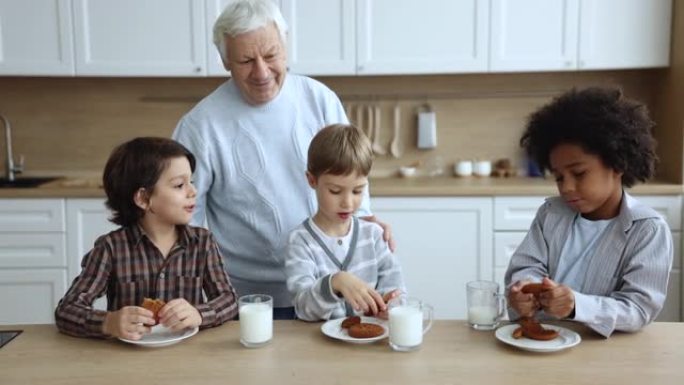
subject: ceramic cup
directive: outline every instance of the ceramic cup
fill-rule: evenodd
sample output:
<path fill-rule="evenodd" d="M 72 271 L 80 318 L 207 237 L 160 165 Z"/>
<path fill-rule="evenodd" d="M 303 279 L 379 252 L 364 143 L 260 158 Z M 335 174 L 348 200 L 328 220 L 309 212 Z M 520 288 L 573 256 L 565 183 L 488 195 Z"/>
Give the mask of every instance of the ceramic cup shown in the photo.
<path fill-rule="evenodd" d="M 506 301 L 504 295 L 499 294 L 499 284 L 495 282 L 479 280 L 466 283 L 467 295 L 468 323 L 473 328 L 479 330 L 492 330 L 496 328 L 503 317 L 506 307 Z"/>
<path fill-rule="evenodd" d="M 412 351 L 418 349 L 422 343 L 424 334 L 428 332 L 432 325 L 433 319 L 433 307 L 416 298 L 404 296 L 400 296 L 393 299 L 388 303 L 389 315 L 389 343 L 391 348 L 396 351 Z"/>
<path fill-rule="evenodd" d="M 472 175 L 473 171 L 473 162 L 469 160 L 462 160 L 457 162 L 456 162 L 454 166 L 454 173 L 455 175 L 460 177 L 464 177 Z"/>
<path fill-rule="evenodd" d="M 474 175 L 481 177 L 487 177 L 491 175 L 492 171 L 492 165 L 490 161 L 486 160 L 482 160 L 480 161 L 476 161 L 473 166 L 473 171 Z"/>
<path fill-rule="evenodd" d="M 273 301 L 272 296 L 259 294 L 241 296 L 238 301 L 239 305 L 240 341 L 245 347 L 254 348 L 263 346 L 267 344 L 272 340 L 273 332 Z"/>

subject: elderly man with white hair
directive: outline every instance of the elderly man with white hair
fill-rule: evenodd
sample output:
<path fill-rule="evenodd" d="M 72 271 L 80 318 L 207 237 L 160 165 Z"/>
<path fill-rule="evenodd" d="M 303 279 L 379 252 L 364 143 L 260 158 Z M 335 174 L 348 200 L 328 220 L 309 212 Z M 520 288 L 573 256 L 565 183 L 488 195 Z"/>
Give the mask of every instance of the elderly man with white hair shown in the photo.
<path fill-rule="evenodd" d="M 283 254 L 288 232 L 317 211 L 316 199 L 305 178 L 308 145 L 317 131 L 332 123 L 349 123 L 339 98 L 323 84 L 310 78 L 287 73 L 286 24 L 277 6 L 271 0 L 238 0 L 228 5 L 214 24 L 214 41 L 221 55 L 225 67 L 233 76 L 200 102 L 182 118 L 173 134 L 173 138 L 185 145 L 197 158 L 194 181 L 197 191 L 197 203 L 192 223 L 200 225 L 206 221 L 217 240 L 233 285 L 240 295 L 260 293 L 271 295 L 274 300 L 274 319 L 294 319 L 294 310 L 286 285 L 286 277 L 283 270 Z M 357 214 L 373 221 L 368 204 L 368 190 L 365 190 L 365 204 Z M 385 230 L 385 239 L 391 242 L 389 227 L 381 223 Z M 182 277 L 186 284 L 192 285 L 192 277 Z"/>

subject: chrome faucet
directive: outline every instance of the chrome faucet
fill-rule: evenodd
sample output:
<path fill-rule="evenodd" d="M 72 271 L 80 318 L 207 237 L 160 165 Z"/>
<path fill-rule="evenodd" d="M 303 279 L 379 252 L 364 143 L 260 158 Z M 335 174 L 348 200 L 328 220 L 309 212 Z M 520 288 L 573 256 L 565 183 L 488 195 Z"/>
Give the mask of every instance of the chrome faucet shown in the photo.
<path fill-rule="evenodd" d="M 7 118 L 0 114 L 0 120 L 2 120 L 4 124 L 5 130 L 6 152 L 7 155 L 6 160 L 5 174 L 8 181 L 15 181 L 15 174 L 23 172 L 24 159 L 22 155 L 20 158 L 19 165 L 15 165 L 12 152 L 11 133 L 11 127 L 9 122 Z"/>

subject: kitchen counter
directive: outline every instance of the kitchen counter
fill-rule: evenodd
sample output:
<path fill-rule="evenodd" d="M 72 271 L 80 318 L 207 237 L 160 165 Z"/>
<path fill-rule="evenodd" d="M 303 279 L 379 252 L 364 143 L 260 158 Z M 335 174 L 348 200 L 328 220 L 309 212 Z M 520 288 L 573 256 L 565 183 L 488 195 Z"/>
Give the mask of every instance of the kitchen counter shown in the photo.
<path fill-rule="evenodd" d="M 463 321 L 437 321 L 428 333 L 420 350 L 408 353 L 392 352 L 385 339 L 369 345 L 350 344 L 330 339 L 320 332 L 321 324 L 296 321 L 276 321 L 274 325 L 274 340 L 267 346 L 257 349 L 244 349 L 239 342 L 239 323 L 230 322 L 218 328 L 203 330 L 193 337 L 173 346 L 151 349 L 126 344 L 117 340 L 102 340 L 71 337 L 58 333 L 54 325 L 4 326 L 0 329 L 24 329 L 23 333 L 0 350 L 0 371 L 3 385 L 28 384 L 47 384 L 92 385 L 117 383 L 140 384 L 277 384 L 281 385 L 321 383 L 366 384 L 505 384 L 509 385 L 550 384 L 621 384 L 680 384 L 684 376 L 684 323 L 655 323 L 635 334 L 617 333 L 607 340 L 574 323 L 562 324 L 579 332 L 583 339 L 577 347 L 554 353 L 529 353 L 503 344 L 495 339 L 493 332 L 474 331 Z"/>
<path fill-rule="evenodd" d="M 556 195 L 557 191 L 554 181 L 550 179 L 534 178 L 485 178 L 469 177 L 465 178 L 447 177 L 412 177 L 408 178 L 388 177 L 386 178 L 370 178 L 371 196 L 377 197 L 444 196 L 521 196 L 538 195 L 549 196 Z M 52 197 L 75 198 L 105 198 L 104 191 L 101 187 L 101 181 L 95 178 L 83 178 L 74 177 L 53 181 L 35 188 L 0 188 L 0 198 L 48 198 Z M 639 184 L 628 190 L 631 194 L 640 195 L 679 195 L 684 193 L 684 186 L 679 184 L 655 181 L 645 184 Z"/>

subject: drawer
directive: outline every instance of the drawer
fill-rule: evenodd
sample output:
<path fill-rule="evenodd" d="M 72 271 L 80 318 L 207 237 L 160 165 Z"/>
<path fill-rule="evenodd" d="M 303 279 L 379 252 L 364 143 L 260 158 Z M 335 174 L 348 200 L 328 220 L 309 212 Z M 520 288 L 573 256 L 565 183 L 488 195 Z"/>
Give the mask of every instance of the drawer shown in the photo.
<path fill-rule="evenodd" d="M 31 268 L 34 267 L 66 267 L 67 260 L 66 256 L 65 233 L 0 233 L 0 268 L 13 267 Z"/>
<path fill-rule="evenodd" d="M 494 197 L 494 230 L 528 230 L 539 208 L 544 202 L 547 197 L 541 196 L 533 196 L 529 197 Z"/>
<path fill-rule="evenodd" d="M 527 232 L 494 232 L 494 245 L 495 267 L 501 267 L 506 269 L 509 263 L 511 257 L 517 248 L 526 236 Z"/>
<path fill-rule="evenodd" d="M 59 301 L 66 292 L 66 269 L 8 269 L 0 271 L 0 319 L 0 325 L 23 324 L 54 324 L 54 311 Z"/>
<path fill-rule="evenodd" d="M 64 200 L 60 199 L 0 199 L 0 232 L 65 232 L 65 217 Z"/>

